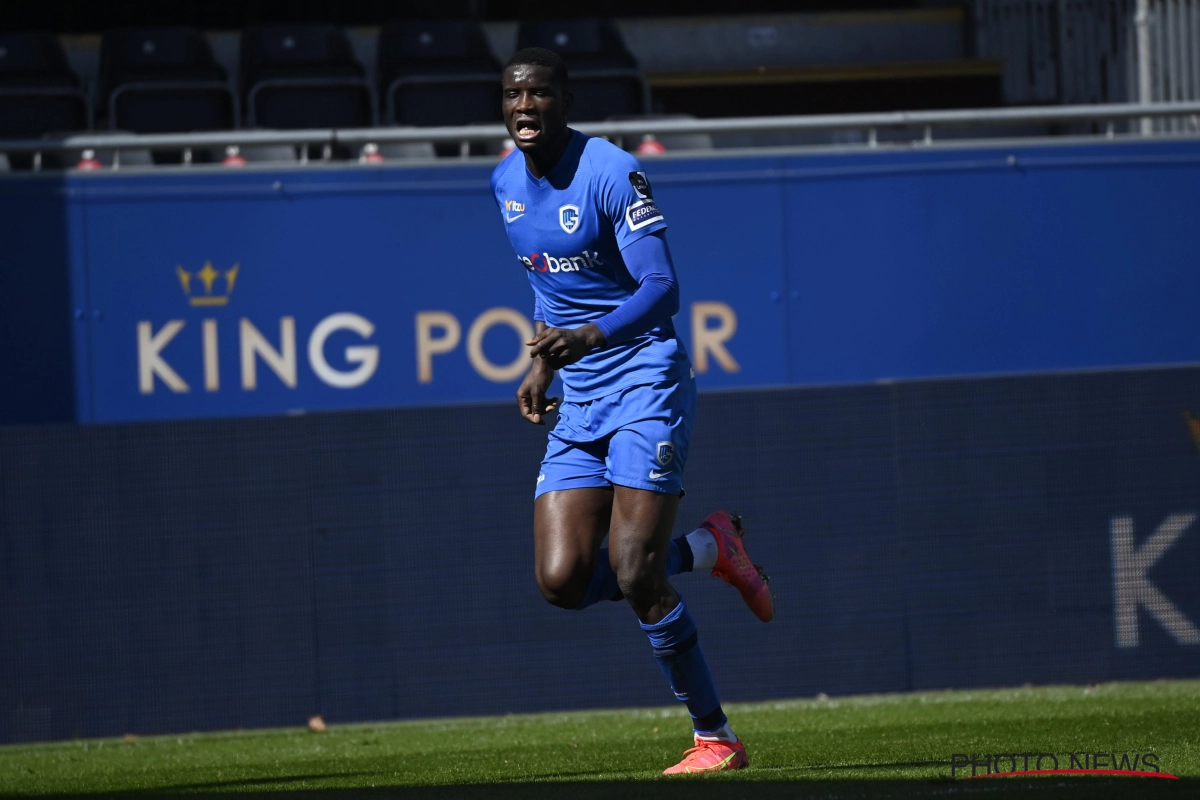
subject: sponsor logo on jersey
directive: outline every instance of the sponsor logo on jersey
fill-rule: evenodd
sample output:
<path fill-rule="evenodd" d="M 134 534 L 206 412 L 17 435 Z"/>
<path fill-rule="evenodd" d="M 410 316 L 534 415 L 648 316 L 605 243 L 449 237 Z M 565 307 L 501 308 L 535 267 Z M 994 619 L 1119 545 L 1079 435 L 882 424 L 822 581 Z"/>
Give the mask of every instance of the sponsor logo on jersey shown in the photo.
<path fill-rule="evenodd" d="M 578 228 L 581 217 L 579 206 L 568 204 L 560 207 L 559 212 L 559 222 L 560 226 L 567 234 L 571 234 Z"/>
<path fill-rule="evenodd" d="M 632 204 L 627 208 L 626 215 L 627 224 L 630 230 L 637 230 L 653 223 L 663 221 L 664 217 L 652 199 L 644 199 Z"/>
<path fill-rule="evenodd" d="M 645 200 L 652 199 L 652 190 L 645 172 L 643 171 L 629 172 L 629 180 L 635 191 L 640 199 Z"/>
<path fill-rule="evenodd" d="M 585 250 L 581 255 L 556 257 L 551 256 L 547 253 L 534 253 L 528 256 L 518 256 L 519 259 L 526 269 L 532 272 L 546 273 L 575 272 L 585 269 L 594 269 L 606 265 L 596 251 L 589 251 Z"/>
<path fill-rule="evenodd" d="M 510 224 L 523 216 L 526 210 L 525 204 L 512 200 L 505 200 L 506 220 Z"/>

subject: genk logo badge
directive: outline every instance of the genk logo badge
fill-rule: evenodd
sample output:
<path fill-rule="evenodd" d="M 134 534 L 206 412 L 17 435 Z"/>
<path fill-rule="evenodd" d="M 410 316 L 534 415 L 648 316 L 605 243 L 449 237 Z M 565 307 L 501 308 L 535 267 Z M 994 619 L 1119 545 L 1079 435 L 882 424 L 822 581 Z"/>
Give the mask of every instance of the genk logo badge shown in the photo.
<path fill-rule="evenodd" d="M 656 448 L 656 459 L 660 466 L 665 467 L 671 463 L 674 457 L 674 447 L 672 443 L 667 441 L 662 441 L 657 443 Z"/>
<path fill-rule="evenodd" d="M 568 204 L 559 208 L 559 223 L 562 229 L 568 234 L 572 234 L 578 227 L 580 220 L 580 210 L 578 206 Z"/>

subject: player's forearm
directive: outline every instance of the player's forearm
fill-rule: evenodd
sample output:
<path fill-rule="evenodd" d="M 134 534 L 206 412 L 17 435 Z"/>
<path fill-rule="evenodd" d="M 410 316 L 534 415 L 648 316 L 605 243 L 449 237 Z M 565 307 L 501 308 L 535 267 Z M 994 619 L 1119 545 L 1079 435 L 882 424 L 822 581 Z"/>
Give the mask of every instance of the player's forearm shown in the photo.
<path fill-rule="evenodd" d="M 628 272 L 640 283 L 638 290 L 622 305 L 594 322 L 609 345 L 627 340 L 653 329 L 672 317 L 679 310 L 679 293 L 673 265 L 664 234 L 660 233 L 644 237 L 622 251 Z"/>

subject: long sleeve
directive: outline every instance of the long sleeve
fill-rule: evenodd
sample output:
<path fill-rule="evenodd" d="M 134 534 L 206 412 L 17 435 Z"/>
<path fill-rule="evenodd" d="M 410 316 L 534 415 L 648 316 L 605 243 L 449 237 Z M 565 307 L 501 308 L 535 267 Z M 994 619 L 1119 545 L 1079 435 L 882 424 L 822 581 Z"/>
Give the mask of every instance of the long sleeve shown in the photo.
<path fill-rule="evenodd" d="M 678 283 L 664 231 L 660 230 L 642 237 L 631 243 L 620 252 L 631 276 L 639 283 L 639 287 L 629 299 L 595 322 L 603 334 L 608 345 L 612 345 L 649 331 L 674 315 L 679 309 Z"/>

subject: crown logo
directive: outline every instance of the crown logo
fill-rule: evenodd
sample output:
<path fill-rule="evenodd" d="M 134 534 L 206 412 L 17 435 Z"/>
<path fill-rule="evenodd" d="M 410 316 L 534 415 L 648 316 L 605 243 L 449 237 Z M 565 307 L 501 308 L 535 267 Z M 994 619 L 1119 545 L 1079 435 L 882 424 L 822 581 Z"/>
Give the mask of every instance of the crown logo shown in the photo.
<path fill-rule="evenodd" d="M 177 265 L 176 271 L 184 292 L 188 297 L 190 306 L 223 306 L 227 304 L 233 291 L 241 264 L 234 264 L 229 270 L 221 272 L 213 268 L 211 262 L 206 261 L 201 269 L 194 273 L 184 270 L 181 265 Z M 213 290 L 214 284 L 220 276 L 225 278 L 225 293 L 214 295 Z M 203 295 L 193 295 L 192 288 L 192 277 L 199 279 L 203 286 Z"/>

